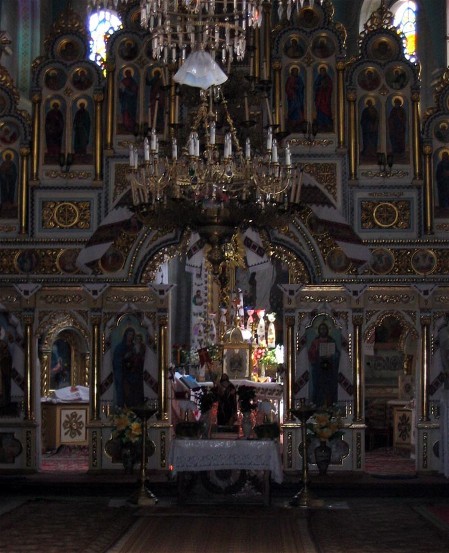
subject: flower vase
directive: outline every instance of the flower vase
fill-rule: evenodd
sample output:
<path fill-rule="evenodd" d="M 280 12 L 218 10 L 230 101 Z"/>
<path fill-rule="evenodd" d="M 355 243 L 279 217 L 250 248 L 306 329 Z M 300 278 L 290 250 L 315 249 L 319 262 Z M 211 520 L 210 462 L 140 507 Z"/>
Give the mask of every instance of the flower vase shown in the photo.
<path fill-rule="evenodd" d="M 251 412 L 243 412 L 241 424 L 241 426 L 244 438 L 249 439 L 252 431 L 252 427 Z"/>
<path fill-rule="evenodd" d="M 316 447 L 314 451 L 316 464 L 320 475 L 324 475 L 327 473 L 328 467 L 330 463 L 332 449 L 327 445 L 326 441 L 320 441 L 320 444 Z"/>
<path fill-rule="evenodd" d="M 133 474 L 134 465 L 136 461 L 136 453 L 135 448 L 131 445 L 124 445 L 121 450 L 121 458 L 125 473 L 128 474 Z"/>

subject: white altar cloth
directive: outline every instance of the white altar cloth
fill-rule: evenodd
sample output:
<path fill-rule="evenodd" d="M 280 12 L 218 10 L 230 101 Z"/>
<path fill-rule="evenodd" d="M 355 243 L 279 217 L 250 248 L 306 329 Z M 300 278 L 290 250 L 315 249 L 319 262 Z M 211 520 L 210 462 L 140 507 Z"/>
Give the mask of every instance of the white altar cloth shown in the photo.
<path fill-rule="evenodd" d="M 223 440 L 211 439 L 198 440 L 182 439 L 173 439 L 169 453 L 169 462 L 173 476 L 180 472 L 189 471 L 193 472 L 217 470 L 256 470 L 271 471 L 271 477 L 276 483 L 281 483 L 283 479 L 283 472 L 279 446 L 277 442 L 270 440 L 227 439 Z"/>

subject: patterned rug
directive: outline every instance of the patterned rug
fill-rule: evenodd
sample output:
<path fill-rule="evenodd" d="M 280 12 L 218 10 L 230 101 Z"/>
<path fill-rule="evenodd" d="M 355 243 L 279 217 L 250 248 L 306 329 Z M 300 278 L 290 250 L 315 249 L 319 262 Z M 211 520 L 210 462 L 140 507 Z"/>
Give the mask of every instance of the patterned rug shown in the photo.
<path fill-rule="evenodd" d="M 415 460 L 396 454 L 393 448 L 383 447 L 365 453 L 365 472 L 375 477 L 384 478 L 399 478 L 403 479 L 416 478 Z"/>
<path fill-rule="evenodd" d="M 71 499 L 60 500 L 38 499 L 29 501 L 4 514 L 0 518 L 0 553 L 106 553 L 109 549 L 128 529 L 135 520 L 134 509 L 125 506 L 114 508 L 108 506 L 108 499 L 91 499 L 75 497 Z"/>
<path fill-rule="evenodd" d="M 62 445 L 57 450 L 48 452 L 42 455 L 41 468 L 41 472 L 86 472 L 88 469 L 88 446 L 72 446 Z"/>
<path fill-rule="evenodd" d="M 203 553 L 207 551 L 215 553 L 246 552 L 269 553 L 318 553 L 309 535 L 306 517 L 297 511 L 282 508 L 246 506 L 237 504 L 232 507 L 217 506 L 212 509 L 207 507 L 181 511 L 176 507 L 142 509 L 140 518 L 130 530 L 108 553 L 147 553 L 152 550 L 161 553 Z"/>

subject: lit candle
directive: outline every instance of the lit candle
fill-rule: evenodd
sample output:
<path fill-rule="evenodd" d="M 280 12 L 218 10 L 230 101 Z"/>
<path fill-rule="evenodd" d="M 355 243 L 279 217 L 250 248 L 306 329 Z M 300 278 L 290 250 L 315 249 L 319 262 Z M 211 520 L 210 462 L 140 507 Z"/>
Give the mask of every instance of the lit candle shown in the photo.
<path fill-rule="evenodd" d="M 289 144 L 288 143 L 285 149 L 285 162 L 287 167 L 290 167 L 291 165 L 291 153 Z"/>
<path fill-rule="evenodd" d="M 210 143 L 211 145 L 215 145 L 216 139 L 216 125 L 215 121 L 212 121 L 210 124 Z"/>
<path fill-rule="evenodd" d="M 179 123 L 178 122 L 179 112 L 179 94 L 176 94 L 175 97 L 175 124 Z"/>
<path fill-rule="evenodd" d="M 265 96 L 267 113 L 268 123 L 271 127 L 272 125 L 272 118 L 271 109 L 268 97 L 268 95 Z"/>
<path fill-rule="evenodd" d="M 250 139 L 251 138 L 247 137 L 245 147 L 245 156 L 247 160 L 250 160 L 251 158 L 251 150 Z"/>
<path fill-rule="evenodd" d="M 266 61 L 263 61 L 263 79 L 266 80 L 267 80 L 267 66 Z"/>
<path fill-rule="evenodd" d="M 175 137 L 172 142 L 172 158 L 173 160 L 177 160 L 177 141 Z"/>
<path fill-rule="evenodd" d="M 272 162 L 274 163 L 278 163 L 278 152 L 277 143 L 276 139 L 273 139 L 272 144 Z"/>
<path fill-rule="evenodd" d="M 148 138 L 146 137 L 144 140 L 144 157 L 145 161 L 149 161 L 150 157 L 150 151 Z"/>
<path fill-rule="evenodd" d="M 152 128 L 155 129 L 156 129 L 157 119 L 158 109 L 159 99 L 159 95 L 157 95 L 155 104 L 155 108 L 153 116 L 153 123 Z"/>
<path fill-rule="evenodd" d="M 272 134 L 272 130 L 270 126 L 268 129 L 267 138 L 267 140 L 266 147 L 269 152 L 270 150 L 271 152 L 273 139 Z"/>
<path fill-rule="evenodd" d="M 132 169 L 134 166 L 134 148 L 132 144 L 130 144 L 129 147 L 129 165 Z"/>
<path fill-rule="evenodd" d="M 249 112 L 248 97 L 246 91 L 244 95 L 245 109 L 245 120 L 248 121 L 249 121 Z"/>

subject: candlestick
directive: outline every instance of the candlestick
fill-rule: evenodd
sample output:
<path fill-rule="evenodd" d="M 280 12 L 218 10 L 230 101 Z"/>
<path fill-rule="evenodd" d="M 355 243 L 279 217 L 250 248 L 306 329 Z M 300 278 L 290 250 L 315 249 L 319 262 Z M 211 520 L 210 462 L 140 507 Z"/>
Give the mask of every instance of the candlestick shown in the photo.
<path fill-rule="evenodd" d="M 244 95 L 245 111 L 245 120 L 248 121 L 249 121 L 249 112 L 248 97 L 246 91 Z"/>

